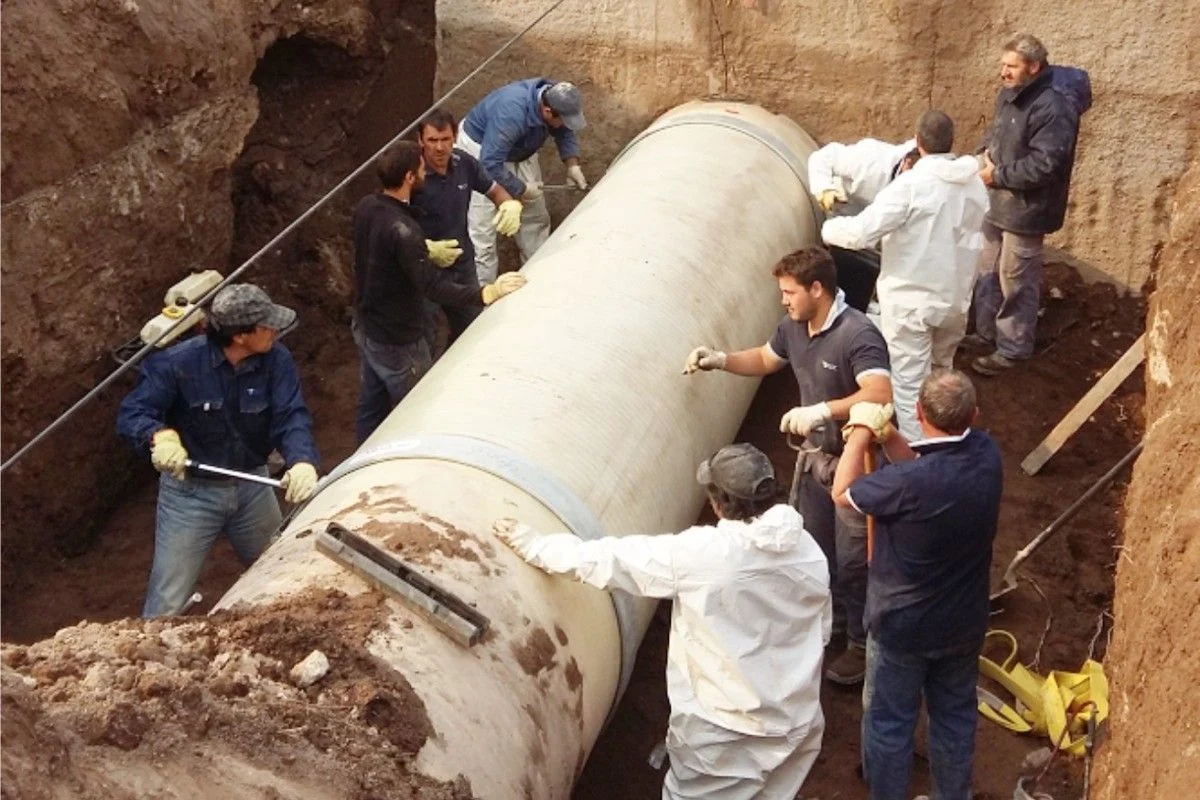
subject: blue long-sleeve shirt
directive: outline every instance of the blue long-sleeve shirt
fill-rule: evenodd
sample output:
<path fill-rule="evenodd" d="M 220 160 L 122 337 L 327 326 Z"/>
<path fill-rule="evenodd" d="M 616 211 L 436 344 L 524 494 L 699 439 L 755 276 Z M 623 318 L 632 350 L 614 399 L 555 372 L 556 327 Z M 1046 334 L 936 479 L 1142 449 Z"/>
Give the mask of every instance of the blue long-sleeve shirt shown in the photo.
<path fill-rule="evenodd" d="M 534 78 L 511 83 L 492 91 L 470 110 L 462 123 L 466 134 L 481 146 L 480 161 L 490 177 L 518 199 L 526 190 L 525 183 L 505 166 L 506 162 L 519 162 L 528 159 L 538 151 L 548 136 L 554 136 L 561 159 L 576 158 L 580 155 L 576 134 L 565 126 L 553 129 L 546 124 L 538 111 L 542 90 L 556 84 L 552 78 Z"/>
<path fill-rule="evenodd" d="M 289 350 L 277 343 L 266 354 L 250 356 L 233 367 L 220 348 L 204 336 L 196 336 L 146 359 L 141 366 L 137 386 L 122 400 L 117 419 L 117 430 L 138 448 L 147 448 L 155 432 L 167 427 L 175 429 L 192 459 L 212 465 L 246 471 L 264 465 L 272 449 L 279 449 L 289 466 L 302 461 L 317 466 L 319 458 L 312 432 L 312 418 L 302 397 L 297 369 Z"/>

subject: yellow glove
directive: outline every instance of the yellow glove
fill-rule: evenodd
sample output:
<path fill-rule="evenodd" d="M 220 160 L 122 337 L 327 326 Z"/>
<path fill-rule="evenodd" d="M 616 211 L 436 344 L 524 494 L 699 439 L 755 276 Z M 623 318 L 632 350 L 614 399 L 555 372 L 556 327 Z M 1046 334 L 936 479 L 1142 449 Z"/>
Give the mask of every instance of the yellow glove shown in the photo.
<path fill-rule="evenodd" d="M 285 501 L 294 504 L 303 502 L 311 497 L 315 491 L 318 479 L 317 472 L 314 466 L 306 462 L 298 462 L 285 472 L 281 479 L 281 485 L 285 490 Z"/>
<path fill-rule="evenodd" d="M 515 272 L 501 274 L 495 282 L 482 287 L 482 298 L 485 306 L 490 305 L 499 299 L 515 291 L 525 285 L 527 278 Z"/>
<path fill-rule="evenodd" d="M 523 210 L 523 206 L 520 201 L 511 198 L 502 202 L 498 207 L 492 222 L 498 233 L 505 236 L 514 236 L 520 228 L 521 215 Z"/>
<path fill-rule="evenodd" d="M 156 470 L 173 475 L 177 480 L 184 480 L 186 473 L 186 461 L 188 457 L 188 452 L 184 447 L 177 432 L 169 428 L 164 428 L 155 433 L 151 440 L 151 461 Z"/>
<path fill-rule="evenodd" d="M 436 266 L 440 268 L 447 268 L 453 265 L 463 252 L 457 239 L 431 240 L 426 239 L 426 243 L 429 259 Z"/>
<path fill-rule="evenodd" d="M 839 199 L 838 192 L 834 189 L 825 189 L 818 196 L 818 202 L 822 209 L 828 213 Z"/>
<path fill-rule="evenodd" d="M 843 441 L 848 440 L 851 431 L 856 427 L 864 427 L 872 431 L 873 436 L 877 442 L 884 442 L 894 431 L 891 421 L 893 414 L 893 407 L 892 403 L 882 404 L 864 401 L 856 403 L 851 407 L 848 421 L 842 430 Z"/>

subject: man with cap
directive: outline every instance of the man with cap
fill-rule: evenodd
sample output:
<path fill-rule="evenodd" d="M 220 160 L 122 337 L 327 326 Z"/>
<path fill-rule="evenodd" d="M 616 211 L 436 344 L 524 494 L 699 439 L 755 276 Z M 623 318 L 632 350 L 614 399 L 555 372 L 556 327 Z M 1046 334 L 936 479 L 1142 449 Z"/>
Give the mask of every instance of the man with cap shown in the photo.
<path fill-rule="evenodd" d="M 863 613 L 867 591 L 866 518 L 852 509 L 836 509 L 830 493 L 834 471 L 843 450 L 835 421 L 847 420 L 851 406 L 860 401 L 891 402 L 892 396 L 887 347 L 879 331 L 862 312 L 848 306 L 837 282 L 837 271 L 829 252 L 817 246 L 787 254 L 773 269 L 786 314 L 767 343 L 728 354 L 710 347 L 696 347 L 685 361 L 684 374 L 717 370 L 749 377 L 762 377 L 790 366 L 796 377 L 800 404 L 781 417 L 780 432 L 796 437 L 798 451 L 790 498 L 829 560 L 835 606 L 845 617 L 846 650 L 826 668 L 825 677 L 836 683 L 851 686 L 862 682 L 866 667 Z"/>
<path fill-rule="evenodd" d="M 567 180 L 581 191 L 589 187 L 580 165 L 577 133 L 585 127 L 581 95 L 576 85 L 547 78 L 533 78 L 515 82 L 492 91 L 467 114 L 459 130 L 456 146 L 479 160 L 490 177 L 525 206 L 516 240 L 523 261 L 528 260 L 550 235 L 550 219 L 542 191 L 542 176 L 537 152 L 549 136 L 554 138 L 560 155 L 567 167 Z M 481 285 L 495 281 L 498 272 L 495 207 L 486 196 L 475 192 L 472 196 L 467 225 L 474 246 L 478 278 Z"/>
<path fill-rule="evenodd" d="M 585 541 L 570 533 L 542 534 L 512 519 L 497 520 L 493 531 L 526 562 L 548 573 L 566 576 L 598 588 L 673 600 L 667 669 L 667 688 L 671 711 L 667 740 L 670 768 L 663 787 L 663 798 L 793 799 L 819 753 L 824 724 L 819 698 L 821 663 L 832 620 L 827 562 L 793 507 L 776 502 L 778 490 L 770 460 L 750 444 L 726 446 L 698 466 L 697 477 L 717 518 L 716 525 L 697 525 L 677 534 L 615 536 Z"/>
<path fill-rule="evenodd" d="M 312 419 L 301 394 L 298 372 L 290 352 L 276 340 L 295 324 L 295 311 L 273 303 L 263 290 L 252 284 L 230 284 L 217 292 L 208 311 L 206 335 L 193 337 L 144 360 L 136 387 L 122 400 L 117 419 L 118 432 L 139 448 L 149 448 L 151 463 L 161 473 L 156 515 L 154 559 L 142 614 L 145 618 L 182 613 L 213 541 L 223 531 L 243 564 L 249 567 L 265 549 L 282 520 L 278 501 L 268 485 L 188 471 L 188 461 L 267 476 L 267 455 L 277 449 L 289 466 L 281 479 L 288 503 L 307 501 L 316 488 L 318 455 L 312 432 Z"/>

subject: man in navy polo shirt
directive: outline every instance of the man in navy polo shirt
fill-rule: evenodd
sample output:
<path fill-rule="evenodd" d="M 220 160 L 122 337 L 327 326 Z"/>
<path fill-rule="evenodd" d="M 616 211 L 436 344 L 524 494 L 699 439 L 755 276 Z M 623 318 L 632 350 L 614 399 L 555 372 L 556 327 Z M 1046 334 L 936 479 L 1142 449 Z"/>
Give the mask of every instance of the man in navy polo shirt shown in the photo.
<path fill-rule="evenodd" d="M 800 404 L 781 418 L 780 431 L 803 438 L 794 473 L 790 502 L 800 511 L 806 527 L 829 559 L 836 616 L 844 612 L 847 643 L 846 651 L 826 669 L 825 676 L 836 684 L 853 685 L 863 681 L 866 665 L 863 613 L 867 594 L 866 519 L 853 509 L 836 509 L 829 491 L 843 445 L 835 420 L 847 420 L 851 406 L 864 400 L 883 404 L 892 401 L 887 347 L 881 334 L 863 313 L 846 305 L 843 293 L 837 287 L 837 271 L 829 252 L 816 246 L 786 255 L 773 269 L 787 314 L 767 344 L 729 354 L 706 347 L 695 348 L 689 356 L 683 372 L 722 370 L 745 376 L 762 376 L 776 372 L 790 364 L 798 382 Z"/>
<path fill-rule="evenodd" d="M 906 800 L 918 712 L 924 695 L 929 717 L 929 760 L 936 797 L 952 800 L 970 799 L 976 716 L 977 661 L 987 627 L 989 612 L 989 574 L 1002 488 L 1002 467 L 1000 449 L 986 433 L 970 427 L 978 416 L 975 389 L 963 372 L 940 369 L 926 378 L 920 389 L 916 411 L 925 438 L 908 444 L 890 425 L 890 411 L 865 402 L 851 409 L 844 454 L 834 479 L 834 500 L 839 506 L 875 516 L 876 529 L 867 600 L 867 672 L 863 696 L 863 765 L 872 800 Z M 869 475 L 863 475 L 863 454 L 879 440 L 892 463 Z"/>
<path fill-rule="evenodd" d="M 513 236 L 520 227 L 522 204 L 511 196 L 505 188 L 491 179 L 476 158 L 454 147 L 457 125 L 453 115 L 439 107 L 425 117 L 418 128 L 418 139 L 426 168 L 425 181 L 414 193 L 411 200 L 413 207 L 421 210 L 418 220 L 426 239 L 430 260 L 435 266 L 448 271 L 455 283 L 478 285 L 474 261 L 475 253 L 467 228 L 468 210 L 473 192 L 486 196 L 497 208 L 491 223 L 501 235 Z M 456 339 L 479 314 L 482 306 L 442 305 L 450 325 L 450 342 Z M 431 303 L 430 311 L 436 313 L 436 304 Z"/>

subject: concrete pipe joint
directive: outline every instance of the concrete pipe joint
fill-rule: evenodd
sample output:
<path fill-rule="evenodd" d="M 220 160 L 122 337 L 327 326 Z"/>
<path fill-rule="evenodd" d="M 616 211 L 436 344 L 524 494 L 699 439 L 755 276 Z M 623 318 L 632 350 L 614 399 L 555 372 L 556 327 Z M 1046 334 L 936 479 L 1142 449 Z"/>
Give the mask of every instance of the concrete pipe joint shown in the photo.
<path fill-rule="evenodd" d="M 436 733 L 420 751 L 415 767 L 436 779 L 465 775 L 480 797 L 566 798 L 626 682 L 655 603 L 545 575 L 523 563 L 490 533 L 495 518 L 514 517 L 542 531 L 569 530 L 582 537 L 678 531 L 693 523 L 705 499 L 693 476 L 696 463 L 733 439 L 756 390 L 757 382 L 724 374 L 683 377 L 679 369 L 693 345 L 748 346 L 766 341 L 782 313 L 770 267 L 786 253 L 819 241 L 804 166 L 816 143 L 790 120 L 747 104 L 694 101 L 667 112 L 627 146 L 599 182 L 524 268 L 528 286 L 486 310 L 355 455 L 335 470 L 269 551 L 223 598 L 219 607 L 269 603 L 315 588 L 356 594 L 371 590 L 364 580 L 316 550 L 310 532 L 335 522 L 398 555 L 490 619 L 490 634 L 470 648 L 462 646 L 396 601 L 388 601 L 390 623 L 371 635 L 370 651 L 405 675 L 423 701 Z"/>

